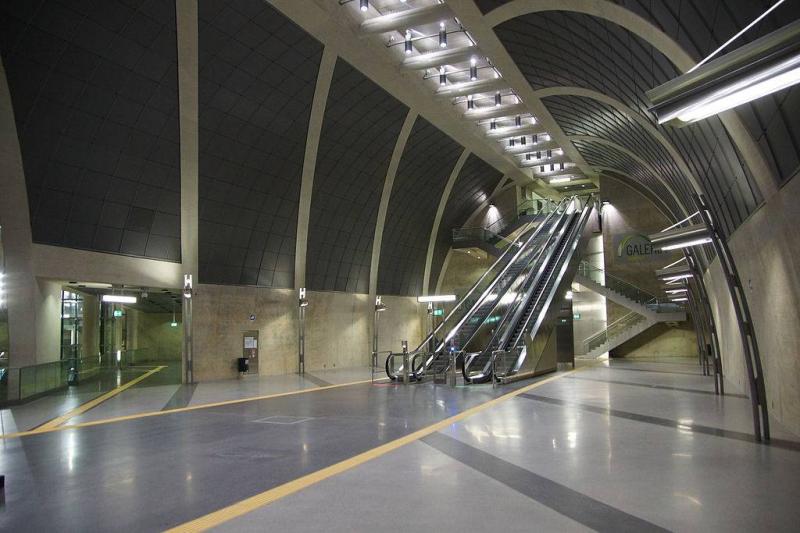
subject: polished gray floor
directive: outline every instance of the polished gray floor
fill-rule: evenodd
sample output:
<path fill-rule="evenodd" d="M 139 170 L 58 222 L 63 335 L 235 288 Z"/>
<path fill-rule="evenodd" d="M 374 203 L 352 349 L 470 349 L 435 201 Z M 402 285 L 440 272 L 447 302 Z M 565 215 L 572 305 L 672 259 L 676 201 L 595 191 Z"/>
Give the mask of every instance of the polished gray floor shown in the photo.
<path fill-rule="evenodd" d="M 425 528 L 441 531 L 664 531 L 795 531 L 800 519 L 800 452 L 796 446 L 765 446 L 750 439 L 749 403 L 745 398 L 708 395 L 713 383 L 690 364 L 613 362 L 563 375 L 373 460 L 218 526 L 228 531 L 410 531 Z M 390 441 L 531 382 L 521 382 L 510 388 L 376 385 L 364 384 L 169 414 L 0 441 L 0 472 L 6 473 L 6 501 L 0 516 L 0 530 L 155 531 L 188 521 Z M 793 443 L 796 438 L 775 428 L 782 442 Z"/>

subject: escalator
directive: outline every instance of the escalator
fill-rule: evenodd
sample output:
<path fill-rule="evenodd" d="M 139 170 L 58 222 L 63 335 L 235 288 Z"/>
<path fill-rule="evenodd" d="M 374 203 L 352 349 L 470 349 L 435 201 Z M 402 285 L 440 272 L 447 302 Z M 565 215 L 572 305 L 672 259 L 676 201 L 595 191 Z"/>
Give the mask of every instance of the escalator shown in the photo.
<path fill-rule="evenodd" d="M 521 377 L 555 369 L 553 326 L 552 322 L 559 309 L 551 304 L 569 285 L 580 260 L 587 238 L 586 228 L 594 209 L 594 201 L 590 197 L 581 210 L 577 206 L 564 216 L 560 231 L 552 237 L 536 267 L 529 270 L 524 279 L 519 282 L 519 288 L 510 304 L 499 319 L 496 326 L 491 328 L 490 341 L 482 343 L 482 349 L 467 356 L 462 371 L 465 381 L 471 383 L 481 383 L 492 379 L 493 354 L 501 354 L 500 365 L 495 355 L 494 367 L 500 379 L 509 380 L 514 376 Z"/>
<path fill-rule="evenodd" d="M 517 242 L 508 246 L 504 252 L 470 289 L 448 314 L 439 326 L 435 328 L 411 354 L 411 371 L 412 379 L 418 379 L 428 370 L 449 360 L 449 351 L 461 351 L 470 341 L 476 332 L 495 308 L 500 304 L 504 295 L 517 283 L 521 273 L 537 258 L 541 250 L 542 241 L 549 238 L 562 219 L 569 204 L 565 198 L 551 213 L 538 215 L 521 234 Z M 393 360 L 391 355 L 386 361 L 385 369 L 390 379 L 396 379 L 403 374 L 403 366 L 393 367 Z"/>

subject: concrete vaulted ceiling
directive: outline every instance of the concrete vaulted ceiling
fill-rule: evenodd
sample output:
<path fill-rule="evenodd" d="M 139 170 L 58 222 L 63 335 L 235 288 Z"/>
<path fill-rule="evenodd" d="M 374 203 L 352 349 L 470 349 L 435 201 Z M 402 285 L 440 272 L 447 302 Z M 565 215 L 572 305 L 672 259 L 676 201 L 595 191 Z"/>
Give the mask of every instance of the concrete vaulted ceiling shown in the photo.
<path fill-rule="evenodd" d="M 610 175 L 644 191 L 672 219 L 693 212 L 692 193 L 706 194 L 728 235 L 797 170 L 800 159 L 800 90 L 790 89 L 681 130 L 657 125 L 643 93 L 685 71 L 763 11 L 769 1 L 529 0 L 373 0 L 366 15 L 352 1 L 235 0 L 197 3 L 197 199 L 199 280 L 210 283 L 412 295 L 427 291 L 437 279 L 449 247 L 449 230 L 473 220 L 493 195 L 514 183 L 529 186 L 546 196 L 559 197 L 566 188 L 547 185 L 550 177 L 573 175 L 575 184 L 597 183 L 598 175 Z M 176 52 L 176 4 L 161 0 L 150 0 L 133 10 L 121 0 L 103 2 L 104 9 L 85 10 L 61 0 L 16 1 L 0 6 L 1 49 L 24 167 L 33 242 L 179 262 L 188 260 L 183 199 L 187 163 L 178 82 L 186 73 Z M 404 57 L 400 43 L 408 26 L 435 33 L 440 17 L 447 17 L 452 45 L 440 50 L 415 40 L 413 53 Z M 789 2 L 743 37 L 741 44 L 799 16 L 797 3 Z M 464 72 L 475 57 L 481 69 L 478 81 L 464 82 Z M 536 139 L 537 151 L 554 153 L 535 165 L 525 159 Z M 448 66 L 448 84 L 438 86 L 438 66 Z M 475 109 L 466 109 L 469 95 L 477 96 Z M 495 108 L 494 97 L 499 91 L 504 101 Z"/>

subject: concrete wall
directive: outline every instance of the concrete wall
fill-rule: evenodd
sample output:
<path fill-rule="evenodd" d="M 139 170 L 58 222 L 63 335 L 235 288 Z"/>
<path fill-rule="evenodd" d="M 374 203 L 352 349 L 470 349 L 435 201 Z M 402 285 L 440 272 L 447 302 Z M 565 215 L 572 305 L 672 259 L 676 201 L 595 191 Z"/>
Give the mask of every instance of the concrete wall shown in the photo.
<path fill-rule="evenodd" d="M 39 279 L 38 284 L 39 297 L 36 307 L 36 347 L 37 353 L 36 364 L 59 360 L 61 352 L 61 296 L 62 288 L 61 283 Z"/>
<path fill-rule="evenodd" d="M 690 320 L 673 327 L 663 323 L 656 324 L 644 332 L 613 350 L 614 357 L 620 357 L 640 359 L 649 359 L 663 357 L 688 356 L 697 357 L 697 348 L 695 332 Z"/>
<path fill-rule="evenodd" d="M 209 285 L 200 284 L 195 291 L 193 307 L 195 374 L 198 381 L 236 377 L 235 359 L 241 356 L 243 331 L 259 330 L 259 374 L 266 375 L 293 373 L 298 370 L 298 317 L 297 294 L 295 290 Z M 309 292 L 306 319 L 306 371 L 369 365 L 372 341 L 371 332 L 374 308 L 367 295 L 331 292 Z M 408 340 L 412 350 L 422 339 L 424 327 L 419 304 L 411 297 L 384 296 L 383 301 L 388 307 L 379 318 L 379 349 L 400 351 L 400 340 Z M 255 320 L 250 320 L 250 315 L 255 315 Z"/>
<path fill-rule="evenodd" d="M 179 327 L 171 327 L 172 313 L 147 313 L 132 309 L 126 309 L 127 335 L 127 349 L 142 349 L 135 359 L 138 362 L 155 362 L 159 361 L 180 360 L 182 347 L 182 326 L 179 315 L 175 316 Z"/>
<path fill-rule="evenodd" d="M 748 301 L 761 354 L 770 415 L 791 431 L 800 435 L 800 240 L 797 236 L 797 225 L 800 218 L 800 180 L 795 176 L 761 206 L 728 240 Z M 728 291 L 718 261 L 714 260 L 704 277 L 720 337 L 720 347 L 727 386 L 733 391 L 748 393 L 744 362 L 738 328 Z"/>

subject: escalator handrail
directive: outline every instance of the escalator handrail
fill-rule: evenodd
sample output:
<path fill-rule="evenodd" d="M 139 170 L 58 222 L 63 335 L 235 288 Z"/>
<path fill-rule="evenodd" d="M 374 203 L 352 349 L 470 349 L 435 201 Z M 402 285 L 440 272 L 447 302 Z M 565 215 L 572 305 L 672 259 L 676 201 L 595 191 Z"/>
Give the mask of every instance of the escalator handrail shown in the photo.
<path fill-rule="evenodd" d="M 503 318 L 496 328 L 496 332 L 492 337 L 484 350 L 491 350 L 495 340 L 500 338 L 498 345 L 495 349 L 501 349 L 500 346 L 508 339 L 502 339 L 511 329 L 505 329 L 509 321 L 516 322 L 520 307 L 524 307 L 523 302 L 528 300 L 523 294 L 535 288 L 544 272 L 545 267 L 552 258 L 564 236 L 559 237 L 561 229 L 559 232 L 554 231 L 549 237 L 547 242 L 542 248 L 535 261 L 539 263 L 542 253 L 546 253 L 546 255 L 540 263 L 540 268 L 533 270 L 526 275 L 529 278 L 523 282 L 523 287 L 527 286 L 527 289 L 523 289 L 520 293 L 521 297 L 518 297 L 504 314 Z M 477 357 L 470 359 L 469 365 L 465 365 L 464 370 L 464 375 L 466 379 L 469 375 L 469 371 L 472 363 Z M 566 228 L 569 221 L 567 219 L 561 228 Z M 529 283 L 530 275 L 533 275 L 533 282 Z"/>
<path fill-rule="evenodd" d="M 446 342 L 454 336 L 462 326 L 483 302 L 488 294 L 490 294 L 500 280 L 506 273 L 521 255 L 527 251 L 529 245 L 538 237 L 541 232 L 548 224 L 552 217 L 556 215 L 561 207 L 568 199 L 564 199 L 559 204 L 557 209 L 547 215 L 547 216 L 526 241 L 518 250 L 515 255 L 489 285 L 469 310 L 455 326 L 446 335 L 442 344 L 436 348 L 435 352 L 440 351 Z M 498 300 L 500 299 L 500 295 L 498 295 Z M 446 320 L 441 323 L 446 323 Z"/>
<path fill-rule="evenodd" d="M 489 274 L 506 256 L 515 246 L 509 245 L 501 255 L 473 285 L 445 317 L 442 321 L 420 344 L 415 351 L 419 351 L 423 347 L 433 338 L 462 305 L 474 292 Z M 563 199 L 553 211 L 549 213 L 524 244 L 495 278 L 495 279 L 484 292 L 484 294 L 491 290 L 499 279 L 501 278 L 527 246 L 538 234 L 552 216 L 559 210 L 566 199 Z M 445 339 L 446 340 L 452 337 L 452 331 L 458 329 L 474 311 L 483 299 L 483 294 L 473 306 Z M 436 346 L 434 352 L 440 352 L 441 346 Z"/>

